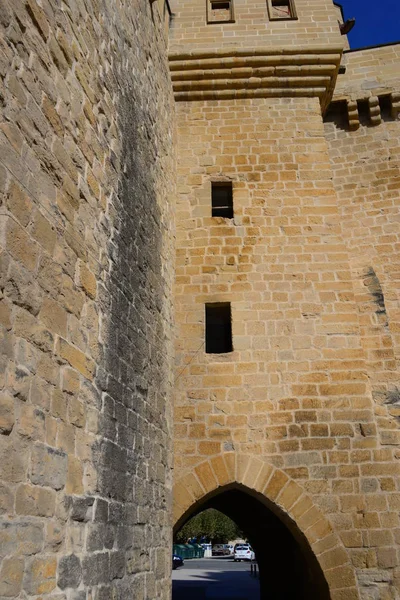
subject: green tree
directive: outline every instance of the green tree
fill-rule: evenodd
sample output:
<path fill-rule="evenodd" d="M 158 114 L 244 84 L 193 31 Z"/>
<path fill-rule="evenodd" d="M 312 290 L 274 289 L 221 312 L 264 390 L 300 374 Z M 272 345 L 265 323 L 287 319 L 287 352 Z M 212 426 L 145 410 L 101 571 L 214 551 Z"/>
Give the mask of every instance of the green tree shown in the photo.
<path fill-rule="evenodd" d="M 218 543 L 226 543 L 237 538 L 242 537 L 242 533 L 234 521 L 216 509 L 208 509 L 191 518 L 180 530 L 176 536 L 177 543 L 184 543 L 193 538 L 199 539 L 204 538 L 213 544 Z"/>

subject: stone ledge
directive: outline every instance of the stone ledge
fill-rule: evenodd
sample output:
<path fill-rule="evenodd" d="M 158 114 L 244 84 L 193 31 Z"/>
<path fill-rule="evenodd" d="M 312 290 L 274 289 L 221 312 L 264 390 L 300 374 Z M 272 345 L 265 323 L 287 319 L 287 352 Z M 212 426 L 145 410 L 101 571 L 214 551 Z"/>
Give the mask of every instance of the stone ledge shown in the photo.
<path fill-rule="evenodd" d="M 206 52 L 194 52 L 169 55 L 171 76 L 176 101 L 207 100 L 217 100 L 264 97 L 305 97 L 316 96 L 320 99 L 323 112 L 330 102 L 341 58 L 341 49 L 334 47 L 317 48 L 313 47 L 305 49 L 297 48 L 280 50 L 270 49 L 242 49 Z"/>

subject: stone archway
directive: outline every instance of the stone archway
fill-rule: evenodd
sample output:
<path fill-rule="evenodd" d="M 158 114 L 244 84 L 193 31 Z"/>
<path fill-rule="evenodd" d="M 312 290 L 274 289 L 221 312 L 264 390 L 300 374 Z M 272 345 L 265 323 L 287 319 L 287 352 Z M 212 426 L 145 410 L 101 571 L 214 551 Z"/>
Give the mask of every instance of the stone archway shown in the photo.
<path fill-rule="evenodd" d="M 261 460 L 247 455 L 236 455 L 232 453 L 226 453 L 202 462 L 191 472 L 180 478 L 174 486 L 174 522 L 176 531 L 194 514 L 210 506 L 218 507 L 219 498 L 224 496 L 230 500 L 226 505 L 230 505 L 240 497 L 252 515 L 263 506 L 263 519 L 268 518 L 269 526 L 281 537 L 275 539 L 282 539 L 282 534 L 289 535 L 292 554 L 296 563 L 301 559 L 313 573 L 312 577 L 316 586 L 313 592 L 302 596 L 308 600 L 359 600 L 359 596 L 354 571 L 345 548 L 326 517 L 298 483 L 288 477 L 284 472 Z M 269 555 L 261 552 L 261 559 L 265 565 Z M 265 592 L 267 584 L 265 580 L 260 583 Z M 263 567 L 260 563 L 260 575 L 262 580 Z M 230 516 L 235 517 L 235 509 L 231 512 Z M 254 540 L 255 547 L 260 541 Z M 282 598 L 290 598 L 283 593 Z M 261 599 L 265 597 L 262 590 Z M 236 510 L 236 516 L 240 516 Z"/>

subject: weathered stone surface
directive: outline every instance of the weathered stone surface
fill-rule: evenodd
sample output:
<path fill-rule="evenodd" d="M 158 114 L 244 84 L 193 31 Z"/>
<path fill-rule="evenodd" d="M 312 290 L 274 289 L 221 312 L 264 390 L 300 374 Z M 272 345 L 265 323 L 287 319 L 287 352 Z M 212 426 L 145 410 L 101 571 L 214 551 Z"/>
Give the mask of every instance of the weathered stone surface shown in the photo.
<path fill-rule="evenodd" d="M 109 557 L 108 553 L 96 553 L 92 555 L 85 557 L 82 562 L 83 584 L 92 586 L 108 582 L 109 578 Z"/>
<path fill-rule="evenodd" d="M 4 555 L 28 555 L 35 554 L 41 551 L 43 544 L 43 525 L 26 521 L 9 522 L 5 521 L 0 524 L 0 546 Z"/>
<path fill-rule="evenodd" d="M 21 590 L 24 568 L 24 560 L 19 558 L 9 558 L 11 559 L 4 558 L 1 564 L 0 571 L 0 595 L 3 597 L 17 597 Z"/>
<path fill-rule="evenodd" d="M 36 595 L 50 593 L 56 586 L 56 582 L 55 578 L 56 574 L 57 563 L 55 558 L 36 558 L 35 556 L 27 566 L 25 573 L 23 585 L 24 590 L 29 594 Z"/>
<path fill-rule="evenodd" d="M 82 261 L 79 261 L 78 269 L 77 274 L 78 283 L 83 289 L 87 295 L 91 298 L 95 298 L 96 294 L 96 289 L 97 285 L 96 283 L 96 279 L 94 275 Z"/>
<path fill-rule="evenodd" d="M 82 576 L 82 570 L 80 561 L 78 557 L 72 554 L 71 555 L 62 557 L 59 561 L 58 566 L 58 571 L 57 584 L 59 588 L 63 590 L 67 588 L 75 588 L 79 586 Z"/>
<path fill-rule="evenodd" d="M 71 497 L 71 519 L 77 521 L 87 521 L 92 520 L 93 507 L 94 501 L 94 497 L 76 497 L 78 498 Z"/>
<path fill-rule="evenodd" d="M 12 430 L 15 421 L 14 410 L 14 400 L 12 396 L 6 392 L 2 392 L 0 395 L 0 434 L 9 435 Z"/>
<path fill-rule="evenodd" d="M 31 469 L 30 479 L 33 483 L 38 485 L 49 486 L 56 490 L 60 490 L 65 486 L 67 475 L 68 464 L 67 455 L 63 452 L 53 448 L 41 444 L 37 444 L 32 448 Z"/>
<path fill-rule="evenodd" d="M 16 492 L 16 504 L 15 509 L 17 514 L 22 515 L 30 515 L 48 517 L 54 516 L 55 511 L 55 503 L 56 497 L 54 491 L 49 489 L 24 484 L 19 486 Z"/>
<path fill-rule="evenodd" d="M 25 480 L 26 478 L 28 458 L 28 453 L 26 445 L 21 444 L 17 444 L 11 436 L 0 436 L 0 479 L 4 482 L 18 483 Z"/>

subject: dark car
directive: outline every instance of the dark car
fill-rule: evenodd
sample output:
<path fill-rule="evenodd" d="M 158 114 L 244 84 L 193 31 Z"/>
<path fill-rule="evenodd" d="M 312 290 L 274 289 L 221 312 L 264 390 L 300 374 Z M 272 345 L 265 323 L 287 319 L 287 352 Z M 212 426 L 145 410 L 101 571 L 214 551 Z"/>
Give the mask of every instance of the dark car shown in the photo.
<path fill-rule="evenodd" d="M 183 559 L 180 556 L 173 554 L 172 569 L 174 570 L 183 565 L 184 563 Z"/>

